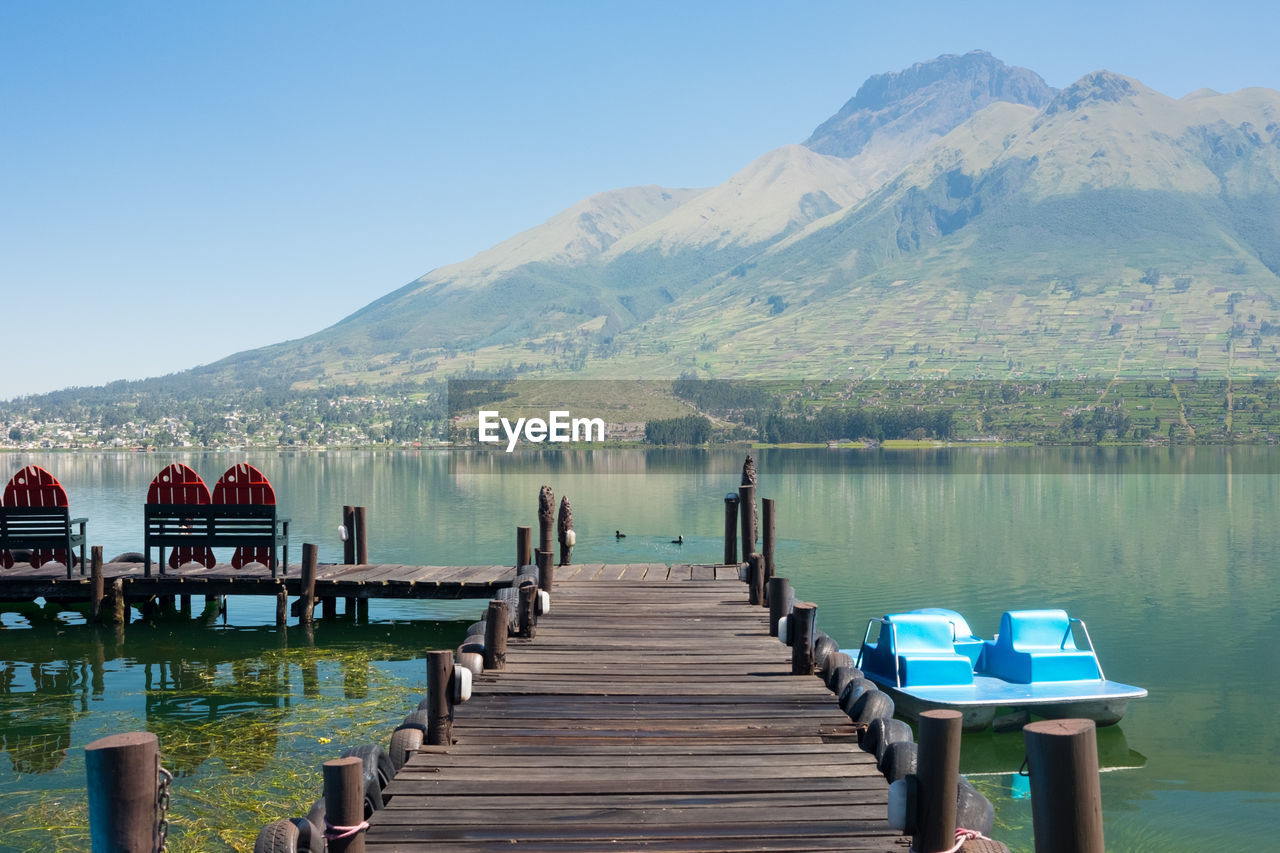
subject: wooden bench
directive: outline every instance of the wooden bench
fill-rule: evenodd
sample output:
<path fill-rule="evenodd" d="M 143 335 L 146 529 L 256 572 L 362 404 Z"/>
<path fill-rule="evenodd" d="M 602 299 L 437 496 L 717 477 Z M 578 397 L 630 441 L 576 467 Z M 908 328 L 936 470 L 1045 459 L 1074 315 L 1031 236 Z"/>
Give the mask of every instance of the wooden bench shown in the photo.
<path fill-rule="evenodd" d="M 38 566 L 43 557 L 57 558 L 59 554 L 64 556 L 68 578 L 72 576 L 73 550 L 79 548 L 80 573 L 84 575 L 87 518 L 71 518 L 67 507 L 50 507 L 0 506 L 0 552 L 23 550 L 31 551 L 31 565 Z"/>
<path fill-rule="evenodd" d="M 289 518 L 279 518 L 275 504 L 144 504 L 145 531 L 144 535 L 145 575 L 150 578 L 152 548 L 159 549 L 160 575 L 165 573 L 165 548 L 200 548 L 205 547 L 268 548 L 271 555 L 269 565 L 273 577 L 279 577 L 282 564 L 287 571 Z M 277 560 L 277 549 L 281 550 L 281 561 Z"/>

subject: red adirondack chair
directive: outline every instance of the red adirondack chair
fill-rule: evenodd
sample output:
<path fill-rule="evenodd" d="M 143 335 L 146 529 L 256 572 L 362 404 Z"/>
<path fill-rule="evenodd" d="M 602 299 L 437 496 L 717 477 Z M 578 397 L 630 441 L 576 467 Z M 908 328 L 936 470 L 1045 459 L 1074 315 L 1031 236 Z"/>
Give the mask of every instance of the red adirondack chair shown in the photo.
<path fill-rule="evenodd" d="M 0 498 L 0 565 L 10 569 L 16 564 L 14 550 L 30 550 L 30 565 L 36 567 L 55 561 L 66 565 L 70 576 L 76 547 L 80 550 L 79 561 L 84 572 L 87 518 L 70 518 L 66 492 L 55 476 L 38 466 L 30 465 L 20 470 L 8 481 Z"/>

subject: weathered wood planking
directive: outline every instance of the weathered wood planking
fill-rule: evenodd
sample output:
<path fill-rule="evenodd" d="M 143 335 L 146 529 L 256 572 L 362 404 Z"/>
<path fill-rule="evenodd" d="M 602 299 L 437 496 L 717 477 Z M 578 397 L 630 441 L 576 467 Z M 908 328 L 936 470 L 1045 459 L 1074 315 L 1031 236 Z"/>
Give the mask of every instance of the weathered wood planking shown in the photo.
<path fill-rule="evenodd" d="M 540 619 L 535 640 L 509 640 L 506 669 L 477 677 L 471 701 L 455 709 L 452 746 L 423 748 L 410 759 L 385 791 L 391 801 L 371 819 L 365 847 L 380 853 L 431 849 L 459 851 L 535 850 L 796 851 L 905 850 L 906 840 L 886 823 L 887 787 L 870 756 L 857 747 L 855 729 L 817 678 L 790 676 L 790 651 L 768 635 L 767 610 L 749 606 L 735 569 L 681 566 L 665 571 L 588 564 L 557 578 L 550 613 Z"/>
<path fill-rule="evenodd" d="M 497 589 L 509 585 L 515 574 L 514 567 L 487 565 L 459 566 L 427 566 L 388 564 L 322 564 L 317 568 L 315 594 L 320 598 L 375 598 L 426 599 L 491 598 Z M 289 596 L 300 596 L 300 564 L 290 565 L 286 576 L 275 580 L 265 566 L 250 565 L 238 570 L 224 562 L 208 568 L 192 562 L 146 579 L 142 563 L 106 563 L 103 567 L 104 582 L 109 589 L 114 578 L 123 578 L 126 597 L 136 599 L 153 595 L 276 595 L 282 586 Z M 733 594 L 712 579 L 737 577 L 735 567 L 651 564 L 577 564 L 556 569 L 558 579 L 591 579 L 600 585 L 599 594 L 584 594 L 582 603 L 598 605 L 601 619 L 616 617 L 620 624 L 627 620 L 626 606 L 614 593 L 635 584 L 650 585 L 680 579 L 691 594 L 709 582 L 725 599 Z M 89 601 L 90 577 L 66 577 L 65 568 L 56 563 L 37 568 L 21 565 L 0 572 L 0 601 L 30 601 L 41 597 L 53 601 Z M 691 599 L 671 606 L 706 610 L 701 601 Z M 709 579 L 691 583 L 692 576 Z"/>

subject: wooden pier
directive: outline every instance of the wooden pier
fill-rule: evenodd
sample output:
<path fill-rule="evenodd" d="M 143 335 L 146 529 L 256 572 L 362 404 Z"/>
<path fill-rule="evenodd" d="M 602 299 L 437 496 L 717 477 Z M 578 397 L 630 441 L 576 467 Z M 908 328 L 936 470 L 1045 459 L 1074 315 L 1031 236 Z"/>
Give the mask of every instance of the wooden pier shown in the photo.
<path fill-rule="evenodd" d="M 516 575 L 513 566 L 419 566 L 395 564 L 318 564 L 314 589 L 317 597 L 430 599 L 489 598 L 499 589 L 509 585 Z M 135 599 L 159 595 L 255 595 L 276 596 L 282 588 L 292 597 L 302 594 L 301 564 L 291 564 L 284 575 L 274 579 L 267 567 L 255 563 L 240 569 L 220 563 L 209 569 L 194 563 L 178 568 L 167 567 L 162 575 L 154 565 L 151 577 L 145 577 L 143 563 L 108 562 L 101 567 L 104 584 L 109 588 L 117 578 L 121 580 L 126 598 Z M 0 601 L 31 601 L 38 597 L 61 602 L 90 600 L 92 577 L 75 573 L 69 579 L 63 566 L 51 562 L 38 569 L 23 564 L 0 572 Z"/>
<path fill-rule="evenodd" d="M 551 610 L 539 619 L 534 639 L 508 641 L 506 668 L 477 676 L 471 700 L 455 709 L 452 746 L 422 746 L 384 790 L 391 801 L 372 817 L 364 841 L 370 851 L 490 851 L 520 849 L 549 851 L 624 850 L 740 851 L 905 850 L 909 840 L 886 824 L 887 785 L 870 755 L 858 748 L 856 729 L 819 678 L 792 675 L 791 650 L 769 636 L 768 611 L 750 604 L 736 566 L 575 566 L 557 567 Z"/>

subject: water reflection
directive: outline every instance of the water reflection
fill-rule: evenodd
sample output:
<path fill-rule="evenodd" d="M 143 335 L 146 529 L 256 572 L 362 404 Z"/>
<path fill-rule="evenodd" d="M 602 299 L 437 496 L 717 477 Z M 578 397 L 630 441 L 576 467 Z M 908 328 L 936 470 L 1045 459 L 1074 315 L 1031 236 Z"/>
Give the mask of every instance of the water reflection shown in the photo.
<path fill-rule="evenodd" d="M 321 699 L 324 692 L 332 692 L 334 700 L 353 701 L 368 699 L 378 663 L 416 661 L 426 649 L 451 646 L 461 639 L 462 624 L 425 622 L 366 626 L 334 621 L 307 628 L 216 628 L 203 617 L 194 619 L 170 618 L 152 627 L 140 622 L 121 630 L 39 623 L 27 628 L 2 632 L 0 675 L 0 742 L 16 774 L 44 774 L 59 769 L 71 748 L 118 729 L 106 718 L 98 725 L 82 726 L 92 709 L 110 695 L 111 711 L 138 714 L 133 726 L 158 734 L 167 766 L 179 775 L 190 774 L 211 758 L 235 752 L 242 772 L 260 772 L 274 754 L 280 727 L 289 725 L 290 711 L 299 703 Z M 403 713 L 406 709 L 393 704 L 387 713 Z M 339 687 L 321 691 L 326 681 Z"/>

